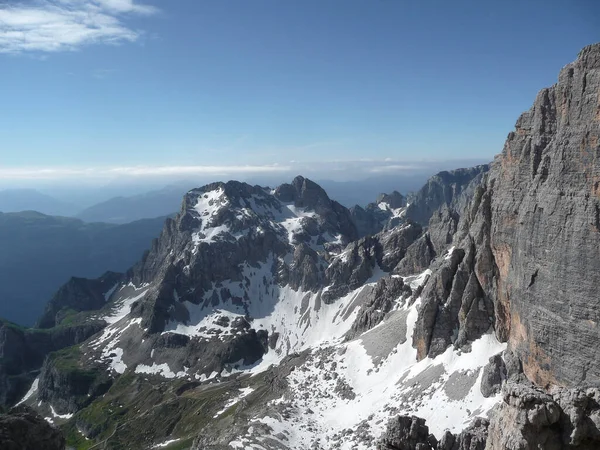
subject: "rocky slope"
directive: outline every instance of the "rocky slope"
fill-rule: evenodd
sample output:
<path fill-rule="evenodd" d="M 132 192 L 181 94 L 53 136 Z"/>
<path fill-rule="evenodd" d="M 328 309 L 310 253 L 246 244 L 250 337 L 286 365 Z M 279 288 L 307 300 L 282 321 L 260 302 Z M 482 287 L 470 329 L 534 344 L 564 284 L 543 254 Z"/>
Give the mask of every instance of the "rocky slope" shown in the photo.
<path fill-rule="evenodd" d="M 301 176 L 275 189 L 234 182 L 212 184 L 187 192 L 179 214 L 166 222 L 163 232 L 140 262 L 123 275 L 109 274 L 98 280 L 74 280 L 56 294 L 40 323 L 52 334 L 69 326 L 99 326 L 96 333 L 48 355 L 42 351 L 43 367 L 23 366 L 33 383 L 21 401 L 36 408 L 47 420 L 60 424 L 73 448 L 161 448 L 282 450 L 287 449 L 529 450 L 543 448 L 594 449 L 600 445 L 599 367 L 597 351 L 598 271 L 596 267 L 600 202 L 597 191 L 600 120 L 600 44 L 585 48 L 575 62 L 562 69 L 557 85 L 540 92 L 532 109 L 520 118 L 503 151 L 491 165 L 437 174 L 409 203 L 397 192 L 365 208 L 350 211 L 330 199 L 319 186 Z M 9 354 L 16 346 L 6 344 L 1 349 Z M 20 343 L 29 332 L 16 333 Z"/>

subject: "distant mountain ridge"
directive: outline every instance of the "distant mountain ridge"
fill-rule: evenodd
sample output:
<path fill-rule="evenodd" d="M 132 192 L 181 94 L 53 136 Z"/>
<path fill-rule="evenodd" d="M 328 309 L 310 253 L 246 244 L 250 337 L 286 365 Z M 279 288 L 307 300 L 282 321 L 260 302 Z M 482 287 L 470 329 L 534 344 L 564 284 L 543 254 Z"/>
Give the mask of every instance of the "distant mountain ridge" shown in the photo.
<path fill-rule="evenodd" d="M 78 219 L 45 215 L 32 210 L 18 213 L 0 213 L 0 316 L 21 324 L 31 325 L 39 316 L 48 300 L 60 286 L 68 281 L 71 276 L 90 277 L 99 276 L 107 270 L 124 271 L 140 258 L 145 250 L 149 249 L 154 238 L 158 237 L 166 217 L 138 221 L 123 225 L 99 223 L 87 224 Z"/>
<path fill-rule="evenodd" d="M 119 224 L 127 223 L 142 219 L 159 217 L 173 214 L 178 210 L 181 199 L 188 189 L 181 186 L 167 186 L 162 189 L 127 197 L 116 197 L 89 207 L 76 214 L 76 217 L 87 222 L 101 222 Z"/>
<path fill-rule="evenodd" d="M 76 213 L 79 209 L 77 205 L 62 201 L 33 189 L 5 189 L 0 191 L 0 212 L 38 211 L 43 214 L 65 216 L 70 216 Z"/>

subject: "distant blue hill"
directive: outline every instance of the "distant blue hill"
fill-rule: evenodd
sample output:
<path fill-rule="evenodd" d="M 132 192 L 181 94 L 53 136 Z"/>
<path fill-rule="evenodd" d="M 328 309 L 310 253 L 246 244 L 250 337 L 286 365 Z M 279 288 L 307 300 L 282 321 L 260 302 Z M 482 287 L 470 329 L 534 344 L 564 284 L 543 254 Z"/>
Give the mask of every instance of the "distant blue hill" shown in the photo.
<path fill-rule="evenodd" d="M 153 239 L 159 236 L 166 217 L 136 221 L 123 225 L 100 223 L 86 223 L 77 219 L 45 215 L 31 210 L 18 213 L 0 213 L 0 316 L 22 325 L 32 325 L 41 314 L 45 305 L 57 289 L 72 277 L 97 277 L 107 271 L 123 272 L 134 264 L 150 246 Z"/>

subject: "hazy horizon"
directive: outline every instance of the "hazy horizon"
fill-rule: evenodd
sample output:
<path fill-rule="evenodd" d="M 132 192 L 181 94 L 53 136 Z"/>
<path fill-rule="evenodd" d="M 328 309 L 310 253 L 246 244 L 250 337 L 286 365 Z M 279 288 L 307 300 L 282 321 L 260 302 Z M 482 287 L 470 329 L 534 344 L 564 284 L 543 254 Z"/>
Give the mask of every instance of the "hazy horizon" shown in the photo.
<path fill-rule="evenodd" d="M 40 0 L 0 4 L 0 58 L 5 89 L 0 117 L 0 187 L 79 186 L 137 183 L 168 183 L 178 179 L 265 178 L 286 180 L 297 174 L 340 181 L 392 174 L 400 176 L 447 160 L 489 162 L 501 149 L 519 114 L 528 109 L 539 88 L 555 83 L 555 73 L 585 45 L 599 40 L 600 4 L 584 0 L 573 3 L 511 1 L 487 5 L 471 1 L 425 3 L 345 1 L 280 2 L 269 0 L 218 2 L 131 0 Z M 546 33 L 547 24 L 561 23 L 561 33 Z M 535 33 L 545 33 L 544 39 L 529 39 Z"/>

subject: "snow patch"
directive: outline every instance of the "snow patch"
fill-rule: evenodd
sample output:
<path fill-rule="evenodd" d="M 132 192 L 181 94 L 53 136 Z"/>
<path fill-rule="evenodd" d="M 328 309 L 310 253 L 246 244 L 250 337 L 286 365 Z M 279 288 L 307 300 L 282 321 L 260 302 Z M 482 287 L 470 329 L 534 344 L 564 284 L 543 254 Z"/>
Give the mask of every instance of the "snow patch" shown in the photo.
<path fill-rule="evenodd" d="M 244 398 L 250 394 L 254 391 L 254 389 L 249 387 L 246 387 L 238 390 L 242 393 L 227 402 L 222 410 L 218 411 L 212 418 L 216 418 L 222 414 L 226 411 L 231 407 L 238 403 L 240 400 Z"/>
<path fill-rule="evenodd" d="M 178 438 L 174 439 L 168 440 L 162 443 L 156 445 L 152 448 L 161 448 L 166 447 L 173 443 L 177 442 L 181 440 L 180 438 Z"/>
<path fill-rule="evenodd" d="M 105 293 L 104 294 L 105 301 L 108 302 L 110 299 L 112 295 L 116 290 L 119 285 L 119 283 L 117 283 L 112 287 Z"/>
<path fill-rule="evenodd" d="M 54 418 L 58 418 L 60 419 L 67 420 L 73 417 L 74 414 L 73 413 L 69 414 L 63 414 L 63 415 L 56 413 L 52 405 L 50 405 L 50 407 L 51 413 Z"/>
<path fill-rule="evenodd" d="M 187 376 L 187 371 L 180 371 L 176 373 L 171 370 L 168 364 L 165 363 L 161 364 L 152 363 L 154 364 L 151 366 L 141 364 L 136 367 L 135 373 L 141 373 L 146 374 L 159 375 L 165 378 L 169 379 L 178 378 L 182 378 Z"/>
<path fill-rule="evenodd" d="M 448 252 L 444 259 L 447 260 L 451 259 L 453 253 L 456 247 L 454 246 L 452 246 L 448 251 Z"/>
<path fill-rule="evenodd" d="M 34 395 L 38 390 L 39 382 L 39 375 L 33 382 L 30 388 L 23 398 L 18 402 L 15 406 L 21 405 Z"/>

